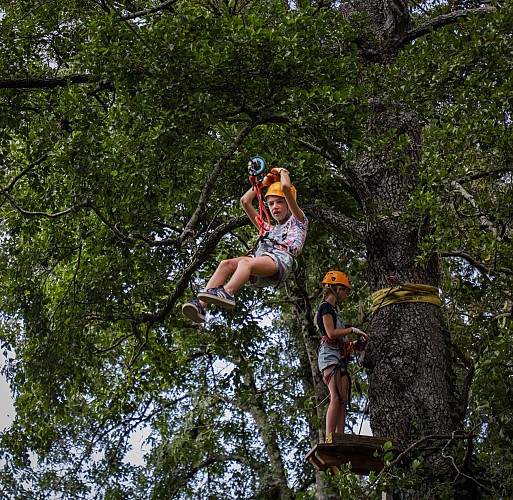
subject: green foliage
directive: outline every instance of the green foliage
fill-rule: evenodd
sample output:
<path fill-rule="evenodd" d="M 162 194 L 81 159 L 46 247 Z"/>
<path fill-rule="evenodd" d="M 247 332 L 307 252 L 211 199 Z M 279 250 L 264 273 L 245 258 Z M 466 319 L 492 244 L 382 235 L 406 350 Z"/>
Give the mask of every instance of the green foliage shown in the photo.
<path fill-rule="evenodd" d="M 370 33 L 365 18 L 344 19 L 336 12 L 338 2 L 296 2 L 294 9 L 283 1 L 179 2 L 152 14 L 130 19 L 131 2 L 9 2 L 0 9 L 0 80 L 17 80 L 18 87 L 0 89 L 0 152 L 1 219 L 0 278 L 2 349 L 12 358 L 3 369 L 15 396 L 16 420 L 0 437 L 4 467 L 0 475 L 0 491 L 6 496 L 22 498 L 62 497 L 139 498 L 257 498 L 274 485 L 270 449 L 262 438 L 265 429 L 281 459 L 290 491 L 307 499 L 315 478 L 303 457 L 309 449 L 314 397 L 307 389 L 296 343 L 301 342 L 286 291 L 243 289 L 234 312 L 213 313 L 207 327 L 198 328 L 182 318 L 178 305 L 196 293 L 221 259 L 243 254 L 254 243 L 255 231 L 241 223 L 212 243 L 209 238 L 222 224 L 242 215 L 237 201 L 247 188 L 245 165 L 250 156 L 261 153 L 271 166 L 289 166 L 302 205 L 326 204 L 337 213 L 363 221 L 359 201 L 347 187 L 345 174 L 360 153 L 385 153 L 408 174 L 410 137 L 392 130 L 370 139 L 364 135 L 376 96 L 389 108 L 406 101 L 420 116 L 424 126 L 420 184 L 413 191 L 404 221 L 420 235 L 418 265 L 435 251 L 447 256 L 443 264 L 443 294 L 452 336 L 461 351 L 458 375 L 462 380 L 475 368 L 465 422 L 476 431 L 476 463 L 472 472 L 485 490 L 505 499 L 511 491 L 513 423 L 509 412 L 511 367 L 511 105 L 511 8 L 506 6 L 489 18 L 474 18 L 436 32 L 406 48 L 388 65 L 377 65 L 362 57 L 357 44 Z M 351 234 L 335 231 L 329 224 L 313 221 L 302 261 L 308 270 L 307 290 L 313 297 L 326 268 L 341 268 L 350 274 L 355 289 L 343 312 L 349 324 L 359 324 L 369 307 L 364 245 Z M 414 482 L 411 472 L 397 470 L 384 481 L 364 481 L 346 468 L 329 483 L 344 497 L 378 496 L 383 489 L 408 490 Z M 133 435 L 145 434 L 145 455 L 139 464 L 128 461 Z M 432 232 L 424 235 L 417 225 L 428 214 L 436 222 Z M 336 165 L 304 146 L 305 141 L 338 159 Z M 488 271 L 479 275 L 463 256 L 469 254 Z M 356 403 L 363 408 L 367 379 L 356 376 L 363 390 Z M 421 478 L 425 464 L 418 458 L 411 465 Z M 158 2 L 137 2 L 138 9 L 150 9 Z M 68 78 L 68 85 L 52 84 L 54 78 Z M 83 75 L 82 84 L 73 83 L 73 75 Z M 440 497 L 451 495 L 442 483 Z M 187 226 L 197 211 L 198 222 Z"/>

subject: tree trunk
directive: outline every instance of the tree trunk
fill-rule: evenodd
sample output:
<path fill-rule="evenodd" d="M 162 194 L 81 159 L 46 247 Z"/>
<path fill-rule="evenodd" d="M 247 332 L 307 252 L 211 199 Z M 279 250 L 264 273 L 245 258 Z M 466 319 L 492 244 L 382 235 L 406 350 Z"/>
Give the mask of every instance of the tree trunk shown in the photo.
<path fill-rule="evenodd" d="M 287 483 L 287 479 L 283 461 L 278 444 L 275 430 L 269 421 L 265 407 L 262 400 L 262 396 L 256 388 L 254 380 L 248 380 L 253 396 L 252 400 L 248 405 L 248 409 L 254 419 L 259 431 L 267 456 L 269 464 L 269 468 L 265 475 L 261 475 L 260 479 L 261 483 L 257 494 L 257 498 L 272 500 L 292 500 L 292 493 Z"/>
<path fill-rule="evenodd" d="M 371 415 L 371 427 L 375 435 L 396 438 L 403 450 L 422 437 L 433 434 L 449 436 L 456 426 L 451 415 L 452 396 L 453 392 L 448 331 L 444 324 L 441 308 L 433 304 L 416 302 L 395 304 L 380 308 L 374 313 L 369 330 L 371 336 L 364 362 L 369 376 L 369 403 Z M 372 152 L 361 157 L 357 170 L 360 177 L 364 179 L 370 198 L 364 201 L 369 231 L 366 239 L 368 279 L 372 292 L 393 286 L 390 277 L 402 282 L 440 287 L 440 274 L 438 256 L 432 255 L 422 267 L 415 260 L 419 253 L 419 240 L 431 229 L 427 219 L 404 218 L 409 197 L 417 187 L 421 140 L 419 123 L 416 114 L 394 102 L 394 107 L 376 106 L 371 121 L 370 132 L 376 137 L 390 137 L 391 145 L 401 136 L 409 139 L 403 150 L 392 153 L 386 146 L 377 146 Z M 432 466 L 432 481 L 448 475 L 448 465 L 444 463 L 439 450 L 429 454 L 429 462 Z"/>

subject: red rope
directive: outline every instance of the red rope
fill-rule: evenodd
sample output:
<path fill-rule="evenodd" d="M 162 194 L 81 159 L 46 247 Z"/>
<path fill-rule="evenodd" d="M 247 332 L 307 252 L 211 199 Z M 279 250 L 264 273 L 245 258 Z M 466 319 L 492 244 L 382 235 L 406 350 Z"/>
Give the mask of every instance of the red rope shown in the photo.
<path fill-rule="evenodd" d="M 262 200 L 261 183 L 257 181 L 255 176 L 250 176 L 250 180 L 252 185 L 256 192 L 259 204 L 259 215 L 257 215 L 256 220 L 257 224 L 259 228 L 259 236 L 262 236 L 267 229 L 265 228 L 270 228 L 271 224 L 270 216 L 264 203 Z M 265 220 L 263 219 L 265 215 Z"/>

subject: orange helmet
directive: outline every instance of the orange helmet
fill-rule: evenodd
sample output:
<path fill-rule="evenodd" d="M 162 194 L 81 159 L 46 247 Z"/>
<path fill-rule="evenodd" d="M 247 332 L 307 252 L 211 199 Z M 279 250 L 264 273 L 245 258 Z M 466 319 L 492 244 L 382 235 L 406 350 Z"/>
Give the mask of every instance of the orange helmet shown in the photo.
<path fill-rule="evenodd" d="M 349 277 L 345 274 L 341 272 L 336 270 L 331 270 L 333 271 L 328 271 L 324 278 L 322 282 L 322 286 L 325 287 L 331 285 L 343 285 L 347 287 L 351 290 L 352 286 Z"/>
<path fill-rule="evenodd" d="M 285 198 L 285 196 L 282 190 L 281 182 L 276 182 L 272 184 L 271 184 L 268 189 L 265 195 L 265 198 L 272 195 L 281 197 Z M 295 200 L 297 195 L 296 189 L 295 187 L 291 185 L 291 192 L 294 197 Z"/>

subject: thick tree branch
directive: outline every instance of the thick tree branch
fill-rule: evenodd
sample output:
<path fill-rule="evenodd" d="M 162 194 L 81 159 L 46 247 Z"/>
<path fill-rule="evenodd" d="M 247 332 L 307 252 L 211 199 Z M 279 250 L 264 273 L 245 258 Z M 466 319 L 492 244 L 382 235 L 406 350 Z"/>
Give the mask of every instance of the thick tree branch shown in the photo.
<path fill-rule="evenodd" d="M 4 193 L 10 193 L 10 192 L 18 181 L 19 180 L 32 169 L 40 164 L 48 158 L 48 154 L 45 154 L 37 160 L 33 162 L 23 169 L 19 174 L 14 177 L 8 185 L 4 188 L 0 187 L 0 191 Z M 6 200 L 9 200 L 12 204 L 13 200 L 6 195 L 4 199 L 0 204 L 0 208 L 4 204 Z"/>
<path fill-rule="evenodd" d="M 10 79 L 0 78 L 0 89 L 4 88 L 19 89 L 28 89 L 65 87 L 71 84 L 80 84 L 97 83 L 101 84 L 102 88 L 109 90 L 114 90 L 113 82 L 87 74 L 75 74 L 57 78 L 18 78 Z"/>
<path fill-rule="evenodd" d="M 34 212 L 25 210 L 18 205 L 14 199 L 4 188 L 0 187 L 0 191 L 17 211 L 26 217 L 35 217 L 54 218 L 58 218 L 68 214 L 74 211 L 84 207 L 83 205 L 78 205 L 74 207 L 69 208 L 59 212 L 54 213 L 50 213 L 39 211 Z"/>
<path fill-rule="evenodd" d="M 463 198 L 480 214 L 479 219 L 483 227 L 488 229 L 498 241 L 510 243 L 511 239 L 508 235 L 509 229 L 508 224 L 501 224 L 482 215 L 480 208 L 475 198 L 468 190 L 463 187 L 464 183 L 488 177 L 512 172 L 512 166 L 508 164 L 508 165 L 489 170 L 482 172 L 471 173 L 462 178 L 451 182 L 451 186 L 460 192 Z"/>
<path fill-rule="evenodd" d="M 462 258 L 479 271 L 483 276 L 488 277 L 492 270 L 487 266 L 475 258 L 470 254 L 462 250 L 456 250 L 452 251 L 447 251 L 440 254 L 443 257 L 451 257 Z M 506 268 L 494 269 L 494 270 L 509 275 L 513 275 L 513 270 Z"/>
<path fill-rule="evenodd" d="M 513 167 L 510 165 L 506 165 L 506 166 L 488 170 L 483 172 L 477 172 L 469 174 L 462 178 L 454 180 L 454 183 L 463 184 L 470 181 L 477 180 L 482 178 L 500 174 L 509 173 L 513 172 Z"/>
<path fill-rule="evenodd" d="M 194 234 L 195 228 L 198 222 L 203 214 L 208 201 L 214 188 L 215 182 L 224 167 L 245 139 L 257 125 L 267 122 L 266 118 L 261 117 L 245 125 L 240 131 L 232 142 L 228 149 L 217 162 L 205 182 L 198 201 L 197 207 L 184 229 L 182 234 L 179 239 L 180 244 Z"/>
<path fill-rule="evenodd" d="M 303 209 L 307 215 L 311 216 L 323 224 L 333 228 L 336 231 L 345 231 L 355 236 L 359 239 L 363 241 L 366 235 L 366 225 L 322 205 L 317 204 L 315 205 L 309 205 L 303 206 Z"/>
<path fill-rule="evenodd" d="M 319 343 L 319 333 L 313 321 L 314 315 L 312 311 L 312 301 L 308 293 L 307 284 L 307 269 L 303 262 L 299 261 L 297 269 L 293 272 L 291 278 L 285 282 L 287 295 L 294 308 L 294 315 L 298 328 L 293 328 L 295 342 L 301 362 L 299 373 L 306 394 L 313 393 L 315 397 L 315 406 L 308 414 L 310 443 L 313 446 L 325 437 L 317 427 L 315 421 L 322 421 L 325 409 L 325 386 L 322 381 L 322 376 L 318 368 L 317 354 Z M 321 292 L 320 286 L 315 292 Z"/>
<path fill-rule="evenodd" d="M 351 195 L 357 201 L 360 206 L 363 206 L 363 199 L 367 200 L 371 199 L 370 194 L 365 183 L 362 182 L 356 171 L 352 168 L 350 166 L 344 165 L 340 158 L 337 158 L 315 145 L 303 140 L 299 139 L 298 143 L 307 149 L 326 159 L 331 164 L 336 166 L 340 169 L 347 173 L 347 177 L 340 176 L 336 176 L 337 180 L 342 184 Z"/>
<path fill-rule="evenodd" d="M 491 6 L 485 6 L 480 8 L 459 10 L 438 16 L 426 22 L 413 27 L 402 36 L 396 44 L 396 48 L 399 48 L 425 35 L 449 25 L 457 23 L 473 15 L 487 15 L 496 12 L 496 8 Z"/>
<path fill-rule="evenodd" d="M 121 232 L 118 228 L 116 224 L 112 224 L 101 212 L 98 208 L 91 200 L 87 200 L 84 206 L 88 207 L 95 213 L 99 220 L 113 232 L 113 234 L 123 241 L 128 242 L 133 242 L 133 239 L 126 235 Z"/>
<path fill-rule="evenodd" d="M 471 430 L 467 433 L 460 431 L 453 432 L 451 435 L 434 434 L 422 437 L 422 438 L 415 442 L 403 451 L 393 460 L 385 465 L 385 466 L 377 476 L 374 484 L 376 484 L 398 464 L 400 464 L 402 460 L 417 450 L 425 443 L 431 441 L 436 441 L 445 442 L 441 450 L 443 458 L 450 461 L 453 467 L 456 472 L 457 476 L 461 475 L 471 480 L 483 488 L 484 486 L 474 478 L 464 473 L 463 472 L 456 462 L 453 455 L 447 453 L 446 451 L 454 442 L 461 441 L 467 441 L 469 448 L 473 446 L 473 440 L 475 436 L 475 431 L 482 424 L 478 424 Z M 464 459 L 464 465 L 468 458 L 467 455 Z"/>
<path fill-rule="evenodd" d="M 175 287 L 174 291 L 168 299 L 166 304 L 159 312 L 153 313 L 143 313 L 138 320 L 140 322 L 146 322 L 150 324 L 163 321 L 168 315 L 178 300 L 183 294 L 192 275 L 210 255 L 214 248 L 224 235 L 237 228 L 245 225 L 249 223 L 248 217 L 244 215 L 230 220 L 219 226 L 205 238 L 191 260 L 190 264 L 184 269 L 179 277 L 174 281 Z"/>
<path fill-rule="evenodd" d="M 247 386 L 252 396 L 245 401 L 247 405 L 246 410 L 250 412 L 255 422 L 264 446 L 269 465 L 268 483 L 260 486 L 267 490 L 271 489 L 276 497 L 285 499 L 291 495 L 287 485 L 287 476 L 283 460 L 278 443 L 278 437 L 276 431 L 269 418 L 264 402 L 261 391 L 258 390 L 252 373 L 246 380 Z"/>
<path fill-rule="evenodd" d="M 128 242 L 133 242 L 137 240 L 142 241 L 151 247 L 166 247 L 175 246 L 179 243 L 177 238 L 167 238 L 156 240 L 145 235 L 138 233 L 134 232 L 130 232 L 128 235 L 123 237 L 124 240 Z"/>
<path fill-rule="evenodd" d="M 180 0 L 168 0 L 164 2 L 151 8 L 145 9 L 140 11 L 134 12 L 128 15 L 121 17 L 122 20 L 125 21 L 131 20 L 149 15 L 150 14 L 158 12 L 164 10 L 177 3 Z"/>
<path fill-rule="evenodd" d="M 446 441 L 444 449 L 451 443 L 456 440 L 468 440 L 473 438 L 475 434 L 475 427 L 470 432 L 466 433 L 462 432 L 454 432 L 450 435 L 431 434 L 423 437 L 413 443 L 403 451 L 397 455 L 397 457 L 385 466 L 378 476 L 378 477 L 390 470 L 395 466 L 400 463 L 403 459 L 417 450 L 425 443 L 431 441 Z"/>
<path fill-rule="evenodd" d="M 322 157 L 328 161 L 332 166 L 335 165 L 339 167 L 335 158 L 328 153 L 317 146 L 306 141 L 299 139 L 298 142 L 300 145 Z M 333 172 L 330 172 L 339 183 L 345 187 L 347 191 L 351 193 L 355 199 L 360 200 L 358 193 L 354 190 L 346 177 L 337 174 Z"/>
<path fill-rule="evenodd" d="M 298 142 L 300 145 L 324 158 L 329 162 L 333 164 L 337 163 L 335 158 L 333 157 L 327 152 L 323 150 L 317 146 L 306 141 L 299 139 L 298 138 Z"/>
<path fill-rule="evenodd" d="M 4 189 L 4 191 L 9 192 L 12 190 L 17 181 L 21 179 L 24 175 L 47 159 L 48 158 L 48 154 L 44 154 L 43 156 L 31 163 L 18 174 L 12 180 Z"/>
<path fill-rule="evenodd" d="M 481 214 L 481 211 L 476 201 L 474 196 L 462 186 L 462 185 L 455 181 L 451 182 L 451 186 L 458 190 L 460 192 L 464 199 L 466 199 L 470 205 L 480 213 L 479 218 L 481 225 L 489 230 L 496 239 L 500 240 L 503 239 L 499 236 L 497 224 Z"/>

